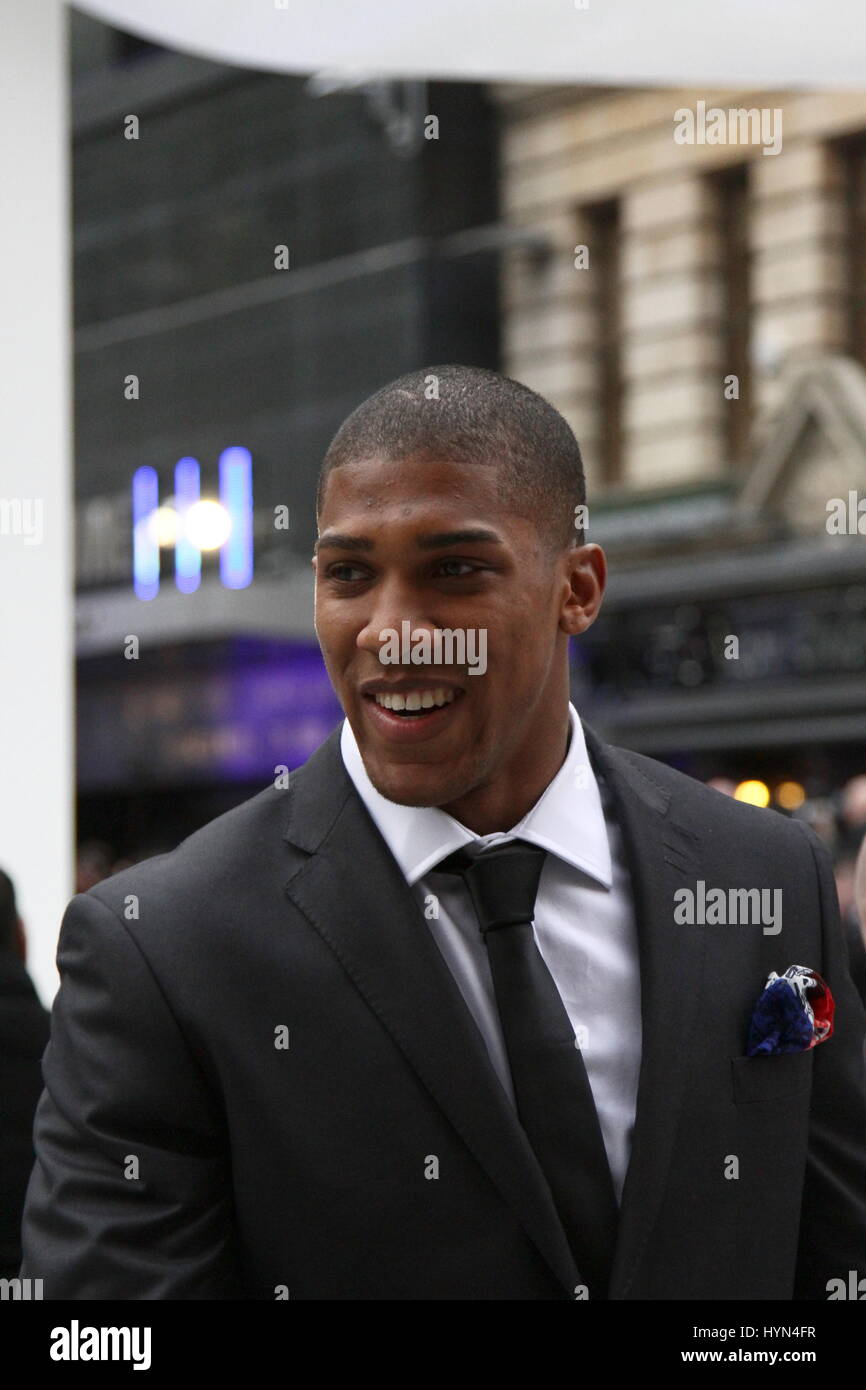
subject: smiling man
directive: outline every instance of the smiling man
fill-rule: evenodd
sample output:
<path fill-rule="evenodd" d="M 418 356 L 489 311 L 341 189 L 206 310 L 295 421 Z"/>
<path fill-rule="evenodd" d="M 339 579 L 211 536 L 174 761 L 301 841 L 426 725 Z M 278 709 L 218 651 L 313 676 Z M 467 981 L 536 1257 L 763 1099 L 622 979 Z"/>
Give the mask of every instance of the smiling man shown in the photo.
<path fill-rule="evenodd" d="M 562 417 L 530 390 L 481 370 L 439 368 L 408 379 L 411 385 L 388 388 L 356 411 L 336 437 L 326 457 L 319 490 L 320 535 L 316 548 L 316 628 L 330 676 L 371 780 L 381 794 L 400 805 L 440 807 L 480 835 L 512 827 L 539 798 L 563 762 L 568 732 L 568 638 L 585 630 L 596 617 L 605 584 L 605 556 L 598 545 L 578 546 L 573 513 L 586 499 L 578 445 Z M 380 664 L 386 634 L 410 622 L 413 630 L 479 630 L 486 634 L 487 668 L 481 677 L 457 668 L 395 670 Z M 521 463 L 520 450 L 533 447 L 544 449 L 535 474 Z M 431 388 L 445 396 L 428 400 Z"/>
<path fill-rule="evenodd" d="M 574 527 L 586 499 L 579 447 L 562 416 L 528 387 L 483 369 L 446 365 L 408 374 L 362 403 L 337 432 L 321 468 L 316 555 L 316 634 L 347 718 L 284 788 L 272 787 L 189 838 L 174 852 L 121 873 L 70 903 L 57 953 L 62 979 L 46 1054 L 23 1236 L 25 1277 L 43 1278 L 45 1298 L 465 1299 L 823 1299 L 866 1274 L 866 1091 L 863 1073 L 864 1014 L 848 974 L 830 865 L 816 837 L 799 823 L 735 802 L 652 760 L 605 745 L 569 702 L 569 646 L 597 617 L 606 581 L 604 554 Z M 772 936 L 749 918 L 683 922 L 675 903 L 699 883 L 724 894 L 779 892 L 784 912 Z M 484 669 L 468 660 L 470 634 L 484 635 Z"/>

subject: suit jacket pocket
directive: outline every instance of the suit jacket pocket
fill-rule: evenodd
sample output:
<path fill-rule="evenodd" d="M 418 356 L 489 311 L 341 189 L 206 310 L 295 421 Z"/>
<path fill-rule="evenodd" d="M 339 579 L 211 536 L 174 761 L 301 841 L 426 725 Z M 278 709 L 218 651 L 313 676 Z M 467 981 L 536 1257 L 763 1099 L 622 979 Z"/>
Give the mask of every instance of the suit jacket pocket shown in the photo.
<path fill-rule="evenodd" d="M 809 1090 L 811 1083 L 813 1049 L 802 1052 L 752 1057 L 736 1057 L 731 1059 L 731 1075 L 733 1100 L 738 1105 L 766 1102 Z"/>

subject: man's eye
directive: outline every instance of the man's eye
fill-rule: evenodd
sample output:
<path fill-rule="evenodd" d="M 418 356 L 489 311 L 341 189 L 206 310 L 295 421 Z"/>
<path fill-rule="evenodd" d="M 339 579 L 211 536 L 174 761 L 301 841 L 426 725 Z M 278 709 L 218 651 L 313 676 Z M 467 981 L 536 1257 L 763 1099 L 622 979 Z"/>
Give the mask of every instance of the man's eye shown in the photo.
<path fill-rule="evenodd" d="M 481 567 L 472 563 L 454 558 L 445 559 L 440 562 L 440 566 L 462 566 L 464 570 L 473 573 Z M 462 577 L 464 576 L 452 574 L 450 577 Z"/>
<path fill-rule="evenodd" d="M 352 582 L 355 577 L 365 577 L 365 570 L 345 562 L 333 564 L 329 567 L 327 572 L 328 578 L 336 579 L 341 582 Z M 347 575 L 345 571 L 354 572 Z"/>

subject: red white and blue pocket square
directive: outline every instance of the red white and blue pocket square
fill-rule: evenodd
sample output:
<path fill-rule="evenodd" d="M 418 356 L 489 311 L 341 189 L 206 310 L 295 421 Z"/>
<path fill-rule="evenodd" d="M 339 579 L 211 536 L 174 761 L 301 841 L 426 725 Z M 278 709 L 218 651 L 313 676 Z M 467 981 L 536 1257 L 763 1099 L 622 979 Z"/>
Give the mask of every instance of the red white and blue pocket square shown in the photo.
<path fill-rule="evenodd" d="M 747 1049 L 747 1056 L 771 1055 L 807 1051 L 832 1036 L 835 1003 L 828 985 L 818 973 L 808 968 L 795 965 L 788 968 L 781 976 L 772 971 L 754 1010 L 750 1026 Z"/>

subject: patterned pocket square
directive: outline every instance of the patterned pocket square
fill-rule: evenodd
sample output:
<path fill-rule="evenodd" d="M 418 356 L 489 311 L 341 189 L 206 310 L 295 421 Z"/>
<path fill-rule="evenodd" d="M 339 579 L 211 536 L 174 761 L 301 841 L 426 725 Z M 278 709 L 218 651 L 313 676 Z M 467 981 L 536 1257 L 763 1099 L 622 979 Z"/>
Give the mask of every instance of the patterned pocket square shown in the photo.
<path fill-rule="evenodd" d="M 749 1032 L 747 1056 L 757 1056 L 806 1051 L 829 1038 L 833 1032 L 834 999 L 828 985 L 816 971 L 794 964 L 780 976 L 772 971 L 754 1010 Z"/>

